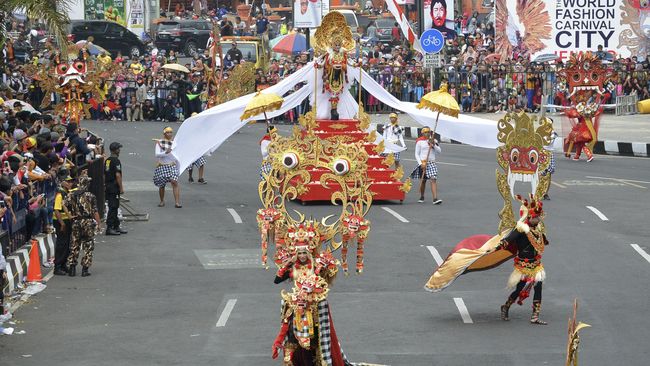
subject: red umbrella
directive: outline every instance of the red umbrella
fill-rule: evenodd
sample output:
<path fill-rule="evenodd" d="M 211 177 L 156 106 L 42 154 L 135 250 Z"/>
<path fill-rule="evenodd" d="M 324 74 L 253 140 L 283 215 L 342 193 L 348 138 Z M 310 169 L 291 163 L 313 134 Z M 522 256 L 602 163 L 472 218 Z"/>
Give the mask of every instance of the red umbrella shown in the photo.
<path fill-rule="evenodd" d="M 304 35 L 300 33 L 292 33 L 283 37 L 272 49 L 273 52 L 287 54 L 294 54 L 306 51 L 306 39 Z"/>

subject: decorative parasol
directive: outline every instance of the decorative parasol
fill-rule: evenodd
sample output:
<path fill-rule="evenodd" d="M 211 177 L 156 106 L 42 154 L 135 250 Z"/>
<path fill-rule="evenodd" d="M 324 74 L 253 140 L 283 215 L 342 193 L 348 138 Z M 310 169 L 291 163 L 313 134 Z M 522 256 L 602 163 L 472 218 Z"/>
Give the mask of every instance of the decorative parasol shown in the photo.
<path fill-rule="evenodd" d="M 442 84 L 440 89 L 426 94 L 422 98 L 417 106 L 418 110 L 424 108 L 429 109 L 437 113 L 435 124 L 433 131 L 435 133 L 437 126 L 440 113 L 442 113 L 457 118 L 460 111 L 460 108 L 457 101 L 452 95 L 448 93 L 448 89 L 447 84 Z"/>
<path fill-rule="evenodd" d="M 161 68 L 165 69 L 182 72 L 184 73 L 188 73 L 191 71 L 184 66 L 176 63 L 171 63 L 173 64 L 166 64 Z"/>
<path fill-rule="evenodd" d="M 75 43 L 78 49 L 83 49 L 81 48 L 86 47 L 90 55 L 97 55 L 103 52 L 104 52 L 110 56 L 110 52 L 109 52 L 105 49 L 93 43 L 86 40 L 81 40 Z"/>
<path fill-rule="evenodd" d="M 296 54 L 301 52 L 306 51 L 307 47 L 306 37 L 300 33 L 294 32 L 282 37 L 272 48 L 272 52 L 287 54 Z"/>
<path fill-rule="evenodd" d="M 269 124 L 268 118 L 266 113 L 272 111 L 279 109 L 282 105 L 284 101 L 282 97 L 276 94 L 272 93 L 267 93 L 257 92 L 247 105 L 244 112 L 240 118 L 242 121 L 262 113 L 264 114 L 267 125 Z"/>

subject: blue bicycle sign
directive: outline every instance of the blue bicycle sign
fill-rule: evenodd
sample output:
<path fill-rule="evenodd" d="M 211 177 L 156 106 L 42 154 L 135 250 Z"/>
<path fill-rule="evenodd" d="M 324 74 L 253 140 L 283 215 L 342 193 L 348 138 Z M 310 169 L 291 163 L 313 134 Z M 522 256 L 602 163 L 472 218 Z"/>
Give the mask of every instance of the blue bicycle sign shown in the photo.
<path fill-rule="evenodd" d="M 437 53 L 441 51 L 444 45 L 444 37 L 442 33 L 436 29 L 429 29 L 423 33 L 420 39 L 421 46 L 426 53 Z"/>

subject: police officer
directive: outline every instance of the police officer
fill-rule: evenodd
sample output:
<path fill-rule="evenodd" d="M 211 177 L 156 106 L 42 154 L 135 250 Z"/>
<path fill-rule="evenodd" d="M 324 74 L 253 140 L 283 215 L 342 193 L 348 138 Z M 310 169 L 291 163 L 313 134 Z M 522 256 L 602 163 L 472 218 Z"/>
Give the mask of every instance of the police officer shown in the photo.
<path fill-rule="evenodd" d="M 112 142 L 109 147 L 111 153 L 110 157 L 106 159 L 104 168 L 105 178 L 105 196 L 108 206 L 108 210 L 106 222 L 107 228 L 106 235 L 116 235 L 125 234 L 128 232 L 122 229 L 118 218 L 119 196 L 124 193 L 122 181 L 122 176 L 121 163 L 119 159 L 120 149 L 124 146 L 118 142 Z"/>

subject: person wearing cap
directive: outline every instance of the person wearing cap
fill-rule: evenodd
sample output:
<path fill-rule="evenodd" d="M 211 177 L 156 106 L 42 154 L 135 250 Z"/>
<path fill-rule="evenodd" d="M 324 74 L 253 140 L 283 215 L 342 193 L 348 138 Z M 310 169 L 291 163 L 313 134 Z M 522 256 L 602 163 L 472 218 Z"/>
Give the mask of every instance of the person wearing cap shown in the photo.
<path fill-rule="evenodd" d="M 390 122 L 390 126 L 385 126 L 383 133 L 383 139 L 392 144 L 398 145 L 402 147 L 406 147 L 404 140 L 404 129 L 398 125 L 398 115 L 395 113 L 391 113 L 389 116 Z M 400 166 L 400 152 L 395 152 L 393 153 L 395 164 L 395 169 L 398 169 Z M 382 154 L 382 156 L 387 156 L 387 154 Z"/>
<path fill-rule="evenodd" d="M 72 277 L 76 276 L 76 268 L 80 250 L 84 249 L 84 257 L 81 259 L 82 269 L 81 277 L 90 276 L 89 269 L 92 264 L 94 249 L 94 238 L 95 234 L 101 227 L 101 221 L 98 210 L 96 196 L 88 190 L 91 180 L 89 176 L 81 175 L 78 180 L 77 189 L 68 194 L 64 202 L 72 220 L 71 227 L 70 251 L 67 262 L 68 268 L 68 275 Z"/>
<path fill-rule="evenodd" d="M 231 49 L 227 51 L 226 57 L 227 56 L 234 64 L 238 64 L 242 61 L 243 56 L 242 52 L 237 48 L 237 43 L 233 40 Z"/>
<path fill-rule="evenodd" d="M 167 183 L 171 183 L 175 202 L 175 208 L 182 208 L 180 201 L 180 187 L 178 184 L 178 179 L 180 174 L 177 166 L 175 157 L 171 154 L 173 142 L 172 143 L 173 131 L 172 127 L 165 127 L 163 131 L 163 138 L 159 140 L 156 140 L 155 151 L 155 156 L 158 160 L 156 170 L 155 168 L 153 179 L 154 184 L 159 188 L 159 192 L 160 202 L 157 207 L 164 207 L 165 205 L 164 199 L 165 193 L 165 187 Z"/>
<path fill-rule="evenodd" d="M 420 180 L 420 194 L 419 203 L 423 203 L 427 178 L 431 181 L 431 189 L 434 205 L 438 205 L 443 202 L 437 196 L 437 174 L 436 155 L 442 152 L 437 140 L 433 138 L 432 133 L 429 127 L 424 127 L 421 131 L 421 136 L 416 140 L 415 153 L 415 160 L 421 164 L 414 169 L 410 176 L 414 180 Z"/>
<path fill-rule="evenodd" d="M 54 213 L 53 222 L 56 232 L 55 256 L 54 265 L 54 275 L 66 275 L 68 271 L 66 263 L 69 255 L 71 234 L 71 222 L 69 214 L 63 203 L 73 186 L 73 179 L 70 175 L 68 169 L 61 169 L 58 175 L 60 183 L 55 196 L 54 203 Z"/>
<path fill-rule="evenodd" d="M 120 149 L 124 146 L 118 142 L 112 142 L 109 147 L 111 155 L 105 161 L 104 169 L 105 185 L 105 197 L 108 207 L 108 211 L 106 221 L 106 235 L 116 235 L 125 234 L 128 232 L 121 228 L 118 216 L 119 203 L 120 195 L 124 193 L 122 177 L 121 163 L 119 159 Z"/>

